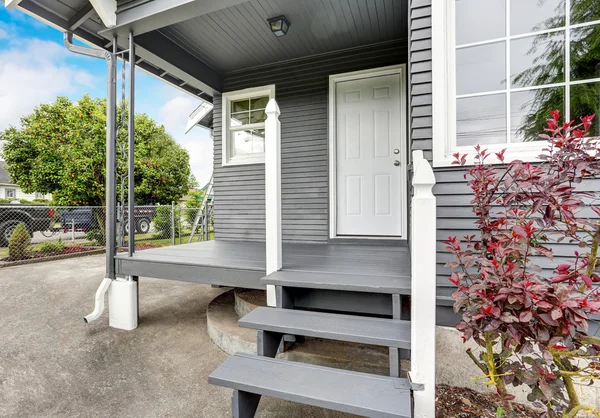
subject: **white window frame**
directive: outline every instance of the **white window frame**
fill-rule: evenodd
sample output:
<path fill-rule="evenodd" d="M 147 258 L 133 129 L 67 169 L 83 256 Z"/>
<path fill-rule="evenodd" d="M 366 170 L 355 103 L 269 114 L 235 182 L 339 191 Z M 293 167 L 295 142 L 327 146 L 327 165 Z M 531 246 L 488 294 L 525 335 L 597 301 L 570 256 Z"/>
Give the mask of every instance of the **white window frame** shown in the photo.
<path fill-rule="evenodd" d="M 467 164 L 471 165 L 475 163 L 473 146 L 456 146 L 456 58 L 455 29 L 456 20 L 454 0 L 432 0 L 432 66 L 433 166 L 438 167 L 450 166 L 454 160 L 453 153 L 468 154 Z M 544 140 L 535 142 L 509 143 L 481 145 L 492 153 L 486 162 L 493 163 L 499 162 L 494 153 L 506 148 L 505 162 L 518 159 L 532 162 L 539 161 L 539 155 L 546 144 Z M 542 88 L 565 86 L 565 119 L 570 121 L 570 86 L 579 82 L 570 81 L 570 43 L 565 41 L 565 82 L 546 85 Z M 599 24 L 600 20 L 573 25 L 570 21 L 570 15 L 567 11 L 565 18 L 565 27 L 541 31 L 536 33 L 565 31 L 565 40 L 570 39 L 570 29 Z M 509 35 L 500 39 L 473 43 L 472 46 L 482 43 L 490 43 L 494 41 L 506 40 L 506 59 L 507 73 L 510 73 L 510 40 L 531 36 L 532 32 L 518 35 Z M 511 111 L 510 92 L 529 91 L 540 87 L 534 86 L 519 88 L 510 88 L 510 82 L 505 89 L 494 92 L 486 92 L 485 95 L 496 93 L 507 93 L 507 123 L 509 123 Z M 507 18 L 510 26 L 510 0 L 506 1 Z M 566 0 L 565 10 L 570 11 L 571 0 Z M 598 82 L 600 79 L 582 80 L 581 83 Z M 507 136 L 511 135 L 511 129 L 507 128 Z"/>
<path fill-rule="evenodd" d="M 275 84 L 258 87 L 255 87 L 237 91 L 227 92 L 222 95 L 222 166 L 231 166 L 255 164 L 264 164 L 265 158 L 264 153 L 250 154 L 246 156 L 232 156 L 230 129 L 231 109 L 231 103 L 238 100 L 247 99 L 260 96 L 268 96 L 269 100 L 275 98 Z M 248 129 L 264 129 L 265 123 L 259 123 L 244 125 Z"/>
<path fill-rule="evenodd" d="M 16 199 L 17 197 L 17 192 L 16 188 L 5 188 L 5 198 L 8 199 Z M 8 193 L 11 192 L 13 193 L 13 195 L 12 197 L 8 196 Z"/>

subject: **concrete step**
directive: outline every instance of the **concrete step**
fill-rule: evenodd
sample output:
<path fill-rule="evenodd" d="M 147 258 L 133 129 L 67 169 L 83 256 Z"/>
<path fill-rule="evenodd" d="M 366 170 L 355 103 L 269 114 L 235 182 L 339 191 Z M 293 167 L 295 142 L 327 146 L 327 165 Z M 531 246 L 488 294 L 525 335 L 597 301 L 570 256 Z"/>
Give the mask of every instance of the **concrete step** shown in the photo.
<path fill-rule="evenodd" d="M 254 310 L 238 321 L 240 326 L 254 329 L 286 334 L 297 335 L 390 347 L 410 349 L 411 337 L 411 325 L 409 321 L 403 321 L 384 318 L 376 318 L 337 314 L 265 307 L 261 307 Z"/>
<path fill-rule="evenodd" d="M 278 358 L 318 365 L 381 375 L 389 375 L 389 349 L 379 346 L 307 337 L 304 342 L 288 344 L 285 352 L 278 355 Z M 234 308 L 234 298 L 233 291 L 228 291 L 215 298 L 209 305 L 207 311 L 207 323 L 208 333 L 212 341 L 222 350 L 231 355 L 237 352 L 243 352 L 253 354 L 257 353 L 256 341 L 257 337 L 255 329 L 238 327 L 239 318 Z M 402 361 L 403 370 L 408 370 L 409 362 Z"/>
<path fill-rule="evenodd" d="M 276 285 L 287 287 L 359 292 L 410 295 L 411 287 L 411 280 L 408 271 L 406 276 L 384 276 L 356 274 L 345 274 L 299 271 L 281 270 L 271 274 L 261 279 L 261 284 Z"/>
<path fill-rule="evenodd" d="M 373 417 L 396 417 L 411 418 L 412 408 L 411 393 L 409 382 L 403 379 L 352 372 L 258 356 L 239 353 L 229 358 L 209 376 L 209 383 L 241 391 L 359 415 Z"/>
<path fill-rule="evenodd" d="M 234 292 L 235 300 L 235 310 L 240 318 L 246 315 L 255 309 L 259 307 L 263 307 L 267 306 L 266 299 L 266 292 L 263 290 L 246 289 L 236 288 Z"/>

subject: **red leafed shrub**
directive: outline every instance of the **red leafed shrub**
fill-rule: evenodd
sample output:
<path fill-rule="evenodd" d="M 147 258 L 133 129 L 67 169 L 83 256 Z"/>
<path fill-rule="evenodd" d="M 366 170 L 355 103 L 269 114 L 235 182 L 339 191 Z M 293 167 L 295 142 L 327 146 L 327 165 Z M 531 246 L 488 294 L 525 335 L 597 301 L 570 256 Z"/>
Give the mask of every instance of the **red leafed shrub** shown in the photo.
<path fill-rule="evenodd" d="M 542 136 L 548 143 L 538 164 L 519 161 L 504 162 L 504 150 L 494 155 L 499 165 L 487 163 L 493 156 L 479 146 L 475 147 L 475 165 L 469 167 L 465 176 L 474 194 L 472 202 L 479 234 L 462 238 L 449 237 L 446 247 L 455 257 L 447 266 L 454 269 L 450 281 L 458 287 L 453 293 L 455 311 L 462 313 L 462 320 L 457 326 L 465 341 L 474 340 L 480 348 L 477 353 L 467 350 L 468 354 L 486 376 L 487 384 L 494 385 L 502 402 L 509 406 L 513 397 L 507 393 L 507 385 L 527 385 L 531 390 L 527 398 L 538 406 L 546 406 L 549 416 L 573 417 L 581 410 L 600 416 L 600 411 L 580 403 L 575 383 L 589 384 L 600 377 L 600 338 L 588 332 L 590 324 L 600 313 L 600 275 L 597 268 L 600 237 L 600 223 L 599 192 L 585 191 L 586 179 L 596 178 L 600 173 L 600 148 L 595 139 L 589 137 L 588 130 L 595 116 L 582 117 L 580 125 L 569 122 L 559 125 L 559 112 L 554 111 Z M 554 252 L 559 251 L 572 253 L 572 260 L 558 264 L 554 259 Z M 466 155 L 455 154 L 455 164 L 466 166 Z"/>

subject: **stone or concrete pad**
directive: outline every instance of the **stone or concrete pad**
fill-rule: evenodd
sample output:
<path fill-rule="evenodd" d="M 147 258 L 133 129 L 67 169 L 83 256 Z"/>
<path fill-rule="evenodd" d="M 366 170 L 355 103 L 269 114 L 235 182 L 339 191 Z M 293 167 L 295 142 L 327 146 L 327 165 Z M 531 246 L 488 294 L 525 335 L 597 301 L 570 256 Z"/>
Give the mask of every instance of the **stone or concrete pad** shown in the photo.
<path fill-rule="evenodd" d="M 206 333 L 206 316 L 207 304 L 224 290 L 204 285 L 140 278 L 140 324 L 136 331 L 122 331 L 109 328 L 107 312 L 99 320 L 88 325 L 83 323 L 83 316 L 92 310 L 94 294 L 104 275 L 104 256 L 86 257 L 0 269 L 0 417 L 183 417 L 226 418 L 231 416 L 231 390 L 209 385 L 206 378 L 229 356 L 214 345 Z M 268 398 L 261 400 L 257 418 L 344 417 L 348 415 Z"/>
<path fill-rule="evenodd" d="M 266 292 L 263 290 L 259 290 L 247 289 L 235 288 L 235 310 L 237 314 L 240 318 L 246 315 L 258 307 L 267 307 L 266 298 Z"/>

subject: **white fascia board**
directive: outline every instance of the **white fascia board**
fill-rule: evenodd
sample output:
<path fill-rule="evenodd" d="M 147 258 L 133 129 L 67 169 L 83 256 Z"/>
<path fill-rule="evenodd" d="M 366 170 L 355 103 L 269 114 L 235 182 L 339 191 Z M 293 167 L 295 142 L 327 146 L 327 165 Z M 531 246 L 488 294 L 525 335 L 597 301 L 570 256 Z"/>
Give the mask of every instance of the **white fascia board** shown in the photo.
<path fill-rule="evenodd" d="M 117 17 L 116 13 L 117 7 L 117 0 L 90 0 L 90 2 L 100 18 L 104 24 L 108 28 L 113 28 L 117 23 Z"/>
<path fill-rule="evenodd" d="M 15 8 L 21 1 L 22 0 L 5 0 L 5 8 L 9 10 L 11 10 Z"/>
<path fill-rule="evenodd" d="M 191 129 L 197 125 L 213 108 L 212 104 L 203 100 L 196 110 L 189 116 L 185 131 L 185 135 L 192 130 Z"/>
<path fill-rule="evenodd" d="M 136 36 L 203 15 L 208 14 L 223 9 L 247 2 L 248 0 L 154 0 L 141 4 L 136 7 L 132 7 L 119 13 L 117 23 L 105 30 L 98 32 L 102 35 L 114 35 L 125 36 L 130 32 L 134 32 Z"/>

